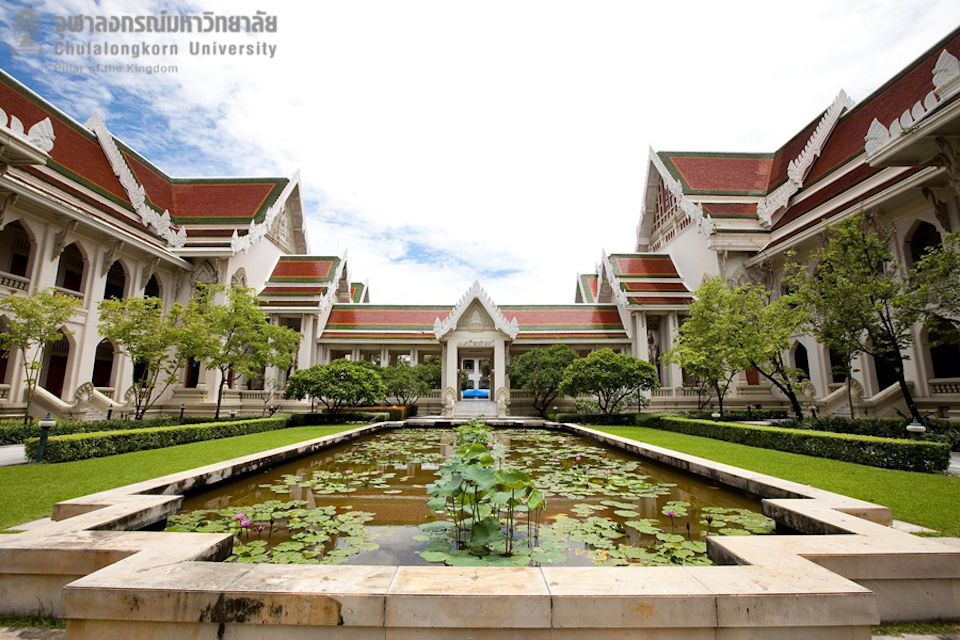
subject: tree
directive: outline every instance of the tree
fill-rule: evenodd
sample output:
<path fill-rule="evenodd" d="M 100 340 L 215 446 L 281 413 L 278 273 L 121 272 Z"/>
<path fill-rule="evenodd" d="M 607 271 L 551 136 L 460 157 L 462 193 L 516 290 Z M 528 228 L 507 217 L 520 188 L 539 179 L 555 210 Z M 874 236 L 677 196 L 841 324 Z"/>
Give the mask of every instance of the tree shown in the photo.
<path fill-rule="evenodd" d="M 890 245 L 893 234 L 892 228 L 878 227 L 861 214 L 847 219 L 827 229 L 827 244 L 812 256 L 818 262 L 812 273 L 805 269 L 793 267 L 793 282 L 797 287 L 798 298 L 805 303 L 819 332 L 828 334 L 845 353 L 866 353 L 889 365 L 895 373 L 901 393 L 913 419 L 922 422 L 922 417 L 913 399 L 904 374 L 904 356 L 901 351 L 912 343 L 912 327 L 928 313 L 922 297 L 910 278 L 905 277 L 894 261 Z"/>
<path fill-rule="evenodd" d="M 138 369 L 141 375 L 133 381 L 135 409 L 135 419 L 140 420 L 166 388 L 177 380 L 177 373 L 185 364 L 188 358 L 181 340 L 186 311 L 182 305 L 176 304 L 165 315 L 162 300 L 156 297 L 105 300 L 99 303 L 100 319 L 98 329 L 102 336 L 113 343 L 118 351 L 127 357 Z"/>
<path fill-rule="evenodd" d="M 344 407 L 374 403 L 384 396 L 386 389 L 378 372 L 373 368 L 360 363 L 342 359 L 338 359 L 326 365 L 316 365 L 296 371 L 288 380 L 284 397 L 301 400 L 305 398 L 320 399 L 326 407 L 329 413 L 339 413 Z"/>
<path fill-rule="evenodd" d="M 216 418 L 220 413 L 224 389 L 227 385 L 244 376 L 256 376 L 269 365 L 285 369 L 290 366 L 302 335 L 291 329 L 271 324 L 267 315 L 261 308 L 252 289 L 235 286 L 227 288 L 222 285 L 201 285 L 189 303 L 183 337 L 184 351 L 197 361 L 218 369 L 221 373 L 217 397 Z M 226 300 L 225 304 L 215 304 L 215 298 L 222 294 Z"/>
<path fill-rule="evenodd" d="M 941 245 L 928 251 L 919 261 L 914 272 L 914 284 L 921 299 L 929 304 L 931 317 L 948 322 L 956 329 L 960 329 L 960 230 L 945 236 Z"/>
<path fill-rule="evenodd" d="M 384 400 L 389 403 L 389 397 L 393 397 L 398 404 L 408 406 L 415 404 L 420 398 L 432 390 L 428 378 L 430 372 L 423 370 L 424 365 L 411 366 L 409 363 L 403 362 L 394 367 L 381 367 L 379 372 L 385 388 L 384 395 Z"/>
<path fill-rule="evenodd" d="M 582 393 L 590 393 L 596 397 L 600 411 L 605 414 L 616 413 L 629 396 L 641 390 L 649 390 L 659 387 L 656 369 L 649 363 L 633 356 L 614 353 L 610 348 L 605 348 L 573 361 L 564 371 L 559 391 L 568 396 L 575 396 Z"/>
<path fill-rule="evenodd" d="M 743 285 L 733 290 L 736 304 L 730 309 L 730 313 L 741 313 L 743 318 L 729 324 L 741 327 L 741 332 L 728 338 L 743 347 L 748 363 L 787 396 L 797 417 L 802 418 L 803 414 L 798 395 L 801 383 L 806 374 L 800 369 L 788 366 L 784 357 L 792 338 L 799 333 L 809 320 L 809 315 L 805 307 L 798 305 L 792 296 L 783 296 L 770 301 L 770 292 L 760 285 Z"/>
<path fill-rule="evenodd" d="M 546 417 L 547 409 L 559 394 L 561 383 L 565 369 L 578 358 L 578 354 L 566 345 L 553 345 L 547 348 L 537 348 L 513 358 L 506 370 L 510 378 L 512 387 L 528 390 L 533 393 L 534 407 L 542 417 Z"/>
<path fill-rule="evenodd" d="M 440 355 L 427 355 L 422 358 L 422 362 L 417 367 L 418 371 L 428 385 L 431 390 L 440 389 L 442 382 L 442 368 Z"/>
<path fill-rule="evenodd" d="M 690 315 L 681 326 L 672 348 L 664 354 L 666 362 L 677 362 L 687 373 L 705 380 L 717 395 L 721 417 L 724 411 L 723 400 L 735 376 L 750 365 L 750 358 L 744 346 L 731 337 L 741 335 L 746 319 L 739 307 L 743 302 L 721 276 L 716 276 L 704 282 L 694 293 L 695 299 L 689 308 Z"/>
<path fill-rule="evenodd" d="M 38 290 L 31 296 L 10 296 L 0 301 L 0 310 L 9 311 L 12 315 L 8 322 L 7 330 L 0 334 L 0 349 L 6 352 L 19 351 L 24 374 L 26 407 L 24 417 L 25 423 L 30 421 L 30 412 L 36 388 L 43 365 L 43 356 L 46 345 L 60 340 L 62 336 L 73 334 L 65 325 L 81 305 L 81 300 L 73 296 L 59 293 L 52 289 Z"/>

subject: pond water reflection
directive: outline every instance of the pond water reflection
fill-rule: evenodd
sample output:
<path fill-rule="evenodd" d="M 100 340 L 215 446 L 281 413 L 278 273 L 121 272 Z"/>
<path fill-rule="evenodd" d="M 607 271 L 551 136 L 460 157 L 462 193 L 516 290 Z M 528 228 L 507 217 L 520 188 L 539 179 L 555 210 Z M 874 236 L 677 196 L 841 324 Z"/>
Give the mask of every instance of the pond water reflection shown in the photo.
<path fill-rule="evenodd" d="M 706 564 L 704 535 L 737 535 L 772 532 L 773 522 L 761 515 L 758 501 L 669 468 L 573 434 L 553 430 L 509 429 L 494 431 L 501 465 L 525 471 L 548 497 L 538 537 L 517 545 L 512 556 L 475 557 L 452 548 L 442 514 L 428 509 L 425 486 L 431 483 L 455 446 L 455 430 L 434 428 L 384 431 L 187 498 L 180 513 L 170 519 L 169 531 L 233 531 L 238 537 L 233 560 L 243 562 L 404 565 L 431 564 L 427 559 L 454 565 L 486 564 L 516 566 L 544 564 L 589 565 L 661 564 Z"/>

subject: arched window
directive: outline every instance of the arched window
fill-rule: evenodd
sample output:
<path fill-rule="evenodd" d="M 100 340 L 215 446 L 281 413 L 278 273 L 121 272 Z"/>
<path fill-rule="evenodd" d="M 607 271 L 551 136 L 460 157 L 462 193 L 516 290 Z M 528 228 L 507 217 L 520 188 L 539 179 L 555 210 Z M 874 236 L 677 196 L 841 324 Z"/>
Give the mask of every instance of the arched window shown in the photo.
<path fill-rule="evenodd" d="M 912 262 L 910 266 L 915 266 L 925 253 L 930 249 L 940 246 L 942 241 L 941 236 L 934 225 L 924 221 L 918 224 L 906 242 L 906 248 Z"/>
<path fill-rule="evenodd" d="M 807 350 L 802 343 L 797 343 L 794 349 L 794 367 L 803 371 L 805 379 L 811 379 L 808 354 Z"/>
<path fill-rule="evenodd" d="M 104 300 L 116 299 L 118 300 L 124 297 L 126 286 L 126 273 L 118 260 L 110 268 L 107 274 L 104 292 Z"/>
<path fill-rule="evenodd" d="M 929 347 L 934 378 L 955 378 L 960 377 L 960 332 L 950 323 L 941 319 L 938 324 L 932 331 L 932 337 L 936 342 Z"/>
<path fill-rule="evenodd" d="M 115 349 L 112 343 L 105 339 L 99 343 L 96 351 L 93 372 L 91 381 L 94 387 L 101 388 L 114 386 L 112 384 L 115 359 Z"/>
<path fill-rule="evenodd" d="M 148 281 L 144 289 L 144 297 L 150 297 L 161 298 L 162 294 L 160 285 L 155 275 L 152 275 Z"/>
<path fill-rule="evenodd" d="M 40 376 L 39 384 L 52 394 L 58 397 L 62 397 L 65 384 L 71 348 L 68 338 L 61 332 L 61 338 L 55 342 L 50 343 L 46 346 L 43 358 L 43 366 Z"/>
<path fill-rule="evenodd" d="M 846 381 L 846 368 L 843 357 L 838 353 L 832 349 L 830 349 L 829 353 L 832 381 L 835 384 L 844 384 Z"/>
<path fill-rule="evenodd" d="M 73 243 L 65 248 L 60 256 L 56 281 L 56 286 L 65 289 L 77 292 L 82 292 L 84 283 L 85 263 L 83 255 L 75 243 Z"/>
<path fill-rule="evenodd" d="M 31 243 L 26 231 L 19 221 L 14 221 L 4 227 L 0 234 L 0 271 L 24 278 L 28 277 L 31 253 Z"/>
<path fill-rule="evenodd" d="M 7 352 L 0 349 L 0 384 L 7 384 L 11 377 L 7 370 L 12 366 L 10 361 L 12 358 L 10 357 L 12 352 Z M 0 334 L 7 330 L 8 323 L 6 318 L 0 316 Z"/>

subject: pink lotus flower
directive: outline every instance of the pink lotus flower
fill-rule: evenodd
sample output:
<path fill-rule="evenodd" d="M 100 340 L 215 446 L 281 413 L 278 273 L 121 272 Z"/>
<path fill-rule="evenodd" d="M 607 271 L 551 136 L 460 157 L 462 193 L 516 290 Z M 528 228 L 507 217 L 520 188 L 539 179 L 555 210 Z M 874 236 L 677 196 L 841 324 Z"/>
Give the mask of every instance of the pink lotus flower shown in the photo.
<path fill-rule="evenodd" d="M 235 515 L 235 519 L 239 521 L 243 521 L 247 518 L 247 514 L 243 513 L 240 513 Z"/>
<path fill-rule="evenodd" d="M 249 527 L 252 523 L 252 521 L 248 519 L 246 519 L 240 522 L 240 526 L 243 528 Z"/>
<path fill-rule="evenodd" d="M 344 473 L 346 475 L 352 474 L 352 470 L 348 469 L 349 470 L 345 470 Z"/>

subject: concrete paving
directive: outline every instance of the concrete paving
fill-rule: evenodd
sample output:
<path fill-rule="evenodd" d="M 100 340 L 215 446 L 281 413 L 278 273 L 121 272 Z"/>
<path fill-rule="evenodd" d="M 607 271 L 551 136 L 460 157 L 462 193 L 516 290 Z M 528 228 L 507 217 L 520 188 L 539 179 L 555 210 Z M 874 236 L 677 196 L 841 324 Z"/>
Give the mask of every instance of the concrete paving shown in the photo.
<path fill-rule="evenodd" d="M 66 636 L 65 630 L 57 629 L 13 628 L 0 628 L 0 640 L 65 640 Z M 960 633 L 955 634 L 937 635 L 907 634 L 900 636 L 872 635 L 873 640 L 960 640 Z"/>
<path fill-rule="evenodd" d="M 7 466 L 27 463 L 28 461 L 25 456 L 25 446 L 21 444 L 17 445 L 12 445 L 0 446 L 0 466 Z"/>
<path fill-rule="evenodd" d="M 946 473 L 950 475 L 956 475 L 960 476 L 960 452 L 951 452 L 951 458 L 950 465 L 947 470 Z"/>

